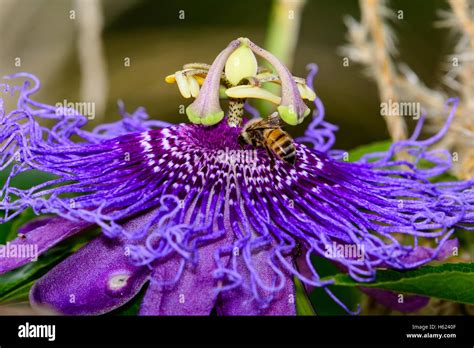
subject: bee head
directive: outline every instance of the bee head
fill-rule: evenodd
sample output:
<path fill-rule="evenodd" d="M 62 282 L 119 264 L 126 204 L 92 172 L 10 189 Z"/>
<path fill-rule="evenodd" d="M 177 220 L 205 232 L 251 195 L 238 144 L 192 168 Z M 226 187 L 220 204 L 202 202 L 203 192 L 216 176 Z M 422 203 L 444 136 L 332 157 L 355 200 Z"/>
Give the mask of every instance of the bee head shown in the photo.
<path fill-rule="evenodd" d="M 245 146 L 245 145 L 249 144 L 248 139 L 247 137 L 241 134 L 238 137 L 238 142 L 241 148 L 244 148 Z"/>

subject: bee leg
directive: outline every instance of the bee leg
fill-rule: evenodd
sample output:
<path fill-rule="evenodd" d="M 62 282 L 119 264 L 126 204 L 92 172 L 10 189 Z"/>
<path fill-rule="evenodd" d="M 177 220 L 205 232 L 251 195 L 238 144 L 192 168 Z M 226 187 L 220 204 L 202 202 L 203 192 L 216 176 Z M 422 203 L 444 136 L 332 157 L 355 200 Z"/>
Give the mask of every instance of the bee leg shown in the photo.
<path fill-rule="evenodd" d="M 265 148 L 269 156 L 270 160 L 270 169 L 273 170 L 275 165 L 275 157 L 271 149 L 266 145 L 265 144 Z"/>
<path fill-rule="evenodd" d="M 239 135 L 238 137 L 238 141 L 239 145 L 242 150 L 246 148 L 245 147 L 247 144 L 244 139 L 242 135 Z"/>

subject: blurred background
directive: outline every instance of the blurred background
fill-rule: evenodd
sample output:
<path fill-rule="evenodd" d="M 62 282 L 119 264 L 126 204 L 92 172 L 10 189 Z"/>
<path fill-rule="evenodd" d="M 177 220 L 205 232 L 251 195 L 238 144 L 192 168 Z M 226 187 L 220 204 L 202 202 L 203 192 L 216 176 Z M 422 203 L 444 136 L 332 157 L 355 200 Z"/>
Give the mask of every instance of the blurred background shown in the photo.
<path fill-rule="evenodd" d="M 182 98 L 176 86 L 164 83 L 164 77 L 180 69 L 183 64 L 194 61 L 211 63 L 214 57 L 234 38 L 244 36 L 284 57 L 295 76 L 305 76 L 307 63 L 317 63 L 320 69 L 315 82 L 315 90 L 327 108 L 327 120 L 340 126 L 336 148 L 350 148 L 389 137 L 384 120 L 381 118 L 377 85 L 365 75 L 365 68 L 351 61 L 348 66 L 344 66 L 340 47 L 347 43 L 346 37 L 347 29 L 342 18 L 347 15 L 360 19 L 358 0 L 282 0 L 278 1 L 260 0 L 219 1 L 215 0 L 178 0 L 174 1 L 150 0 L 0 0 L 0 71 L 3 75 L 24 71 L 38 75 L 44 86 L 35 99 L 53 105 L 66 99 L 70 101 L 96 101 L 98 117 L 91 121 L 91 127 L 99 123 L 118 119 L 117 100 L 122 99 L 129 112 L 142 105 L 152 117 L 175 122 L 187 121 L 186 116 L 179 113 L 179 105 L 187 105 L 192 101 Z M 435 28 L 433 24 L 438 18 L 438 12 L 448 7 L 445 1 L 439 0 L 426 1 L 396 0 L 390 2 L 390 8 L 404 11 L 403 20 L 394 19 L 391 23 L 398 39 L 398 57 L 410 66 L 428 86 L 435 86 L 440 79 L 440 65 L 452 48 L 451 37 L 447 30 Z M 302 135 L 307 121 L 301 126 L 291 130 L 293 136 Z M 294 18 L 281 21 L 289 12 L 293 10 Z"/>

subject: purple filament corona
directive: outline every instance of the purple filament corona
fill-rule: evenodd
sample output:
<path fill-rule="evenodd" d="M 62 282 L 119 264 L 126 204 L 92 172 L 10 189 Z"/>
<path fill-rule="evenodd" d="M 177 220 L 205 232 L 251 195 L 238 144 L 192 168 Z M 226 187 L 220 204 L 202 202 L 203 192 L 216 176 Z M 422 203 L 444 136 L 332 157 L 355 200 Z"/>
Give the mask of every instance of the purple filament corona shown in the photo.
<path fill-rule="evenodd" d="M 407 269 L 419 266 L 437 258 L 456 228 L 472 230 L 474 221 L 474 200 L 473 181 L 437 182 L 429 181 L 451 168 L 451 156 L 448 152 L 428 149 L 445 134 L 459 102 L 451 98 L 446 104 L 449 116 L 445 126 L 434 137 L 418 141 L 423 123 L 423 117 L 409 140 L 394 143 L 387 152 L 368 154 L 355 163 L 342 161 L 342 152 L 332 150 L 337 127 L 324 120 L 324 107 L 320 99 L 316 99 L 312 120 L 304 136 L 297 139 L 296 166 L 279 161 L 272 170 L 268 156 L 264 149 L 240 148 L 237 139 L 241 128 L 230 128 L 225 121 L 210 127 L 186 124 L 175 125 L 150 119 L 142 108 L 129 115 L 120 102 L 121 121 L 99 126 L 91 131 L 83 130 L 88 118 L 75 112 L 36 102 L 30 96 L 40 89 L 40 81 L 32 75 L 23 73 L 10 76 L 13 81 L 26 77 L 23 85 L 2 84 L 0 92 L 18 97 L 17 108 L 8 112 L 0 102 L 0 169 L 9 173 L 0 191 L 1 222 L 9 221 L 29 207 L 38 215 L 52 214 L 74 221 L 82 221 L 100 226 L 106 236 L 120 240 L 134 265 L 157 269 L 170 258 L 179 258 L 179 266 L 171 277 L 150 279 L 159 285 L 172 287 L 189 267 L 203 262 L 203 257 L 212 257 L 215 266 L 212 275 L 218 285 L 214 296 L 243 287 L 250 292 L 258 307 L 270 306 L 275 296 L 295 275 L 307 286 L 323 287 L 337 301 L 327 287 L 332 281 L 322 281 L 311 261 L 313 255 L 323 256 L 340 265 L 355 281 L 368 282 L 375 279 L 377 268 Z M 55 175 L 54 179 L 26 189 L 13 185 L 16 175 L 35 170 Z M 363 257 L 342 257 L 327 252 L 335 245 L 357 246 Z M 124 221 L 149 212 L 152 217 L 132 232 L 124 228 Z M 411 257 L 422 246 L 432 246 L 434 251 L 418 259 Z M 311 64 L 307 84 L 311 87 L 317 68 Z M 210 245 L 216 245 L 210 256 L 200 251 Z M 248 104 L 245 109 L 255 117 L 259 114 Z M 400 153 L 408 154 L 412 160 L 397 159 Z M 296 265 L 296 259 L 305 264 L 305 273 Z M 294 254 L 299 244 L 303 255 Z"/>

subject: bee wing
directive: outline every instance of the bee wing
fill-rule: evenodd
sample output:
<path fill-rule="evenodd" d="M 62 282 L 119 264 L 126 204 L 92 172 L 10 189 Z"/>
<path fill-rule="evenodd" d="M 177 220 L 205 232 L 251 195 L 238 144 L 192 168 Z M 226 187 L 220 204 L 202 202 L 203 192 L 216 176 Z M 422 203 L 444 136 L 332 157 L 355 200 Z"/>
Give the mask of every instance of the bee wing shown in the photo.
<path fill-rule="evenodd" d="M 272 129 L 281 128 L 282 124 L 282 122 L 278 114 L 278 112 L 275 112 L 269 116 L 265 119 L 261 119 L 247 126 L 247 131 L 252 131 L 268 129 Z"/>
<path fill-rule="evenodd" d="M 275 112 L 268 116 L 267 121 L 269 128 L 280 128 L 282 125 L 282 121 L 278 113 L 279 112 Z"/>

